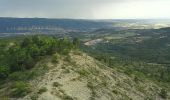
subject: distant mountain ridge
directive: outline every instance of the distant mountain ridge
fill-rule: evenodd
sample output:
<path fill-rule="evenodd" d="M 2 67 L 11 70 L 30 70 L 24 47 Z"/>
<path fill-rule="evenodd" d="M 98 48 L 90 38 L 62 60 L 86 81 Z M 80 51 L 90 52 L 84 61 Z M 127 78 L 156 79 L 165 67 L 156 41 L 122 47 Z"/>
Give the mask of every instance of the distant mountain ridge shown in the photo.
<path fill-rule="evenodd" d="M 33 30 L 40 30 L 38 29 L 45 30 L 56 30 L 60 28 L 65 29 L 73 30 L 84 31 L 88 31 L 96 29 L 110 27 L 111 25 L 111 23 L 110 22 L 106 22 L 93 20 L 89 20 L 73 19 L 56 19 L 38 18 L 5 18 L 1 17 L 0 20 L 0 31 L 1 33 L 10 32 L 25 32 Z"/>

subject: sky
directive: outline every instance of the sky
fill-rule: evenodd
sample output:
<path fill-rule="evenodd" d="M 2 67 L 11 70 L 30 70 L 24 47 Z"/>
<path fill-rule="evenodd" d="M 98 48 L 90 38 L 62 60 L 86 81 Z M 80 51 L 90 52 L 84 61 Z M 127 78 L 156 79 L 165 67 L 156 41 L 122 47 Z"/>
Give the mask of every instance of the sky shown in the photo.
<path fill-rule="evenodd" d="M 170 19 L 170 0 L 0 0 L 0 17 L 13 17 L 30 18 L 34 17 L 47 18 L 61 18 L 82 19 Z"/>

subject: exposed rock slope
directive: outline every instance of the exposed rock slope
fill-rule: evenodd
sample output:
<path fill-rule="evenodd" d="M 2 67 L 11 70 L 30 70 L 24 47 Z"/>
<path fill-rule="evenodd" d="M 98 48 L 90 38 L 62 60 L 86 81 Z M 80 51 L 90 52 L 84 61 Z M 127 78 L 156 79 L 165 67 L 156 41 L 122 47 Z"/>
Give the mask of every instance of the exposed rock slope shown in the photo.
<path fill-rule="evenodd" d="M 79 53 L 75 52 L 71 52 L 69 57 L 61 57 L 58 63 L 47 62 L 47 66 L 49 67 L 49 71 L 42 76 L 40 76 L 30 82 L 31 85 L 33 89 L 31 93 L 23 98 L 19 99 L 20 100 L 29 100 L 33 99 L 42 100 L 148 100 L 152 99 L 157 100 L 163 99 L 159 96 L 160 88 L 155 84 L 150 81 L 145 80 L 141 81 L 142 80 L 135 81 L 134 77 L 127 76 L 126 74 L 120 72 L 115 69 L 110 68 L 97 61 L 91 57 L 84 53 L 79 52 Z M 40 93 L 38 92 L 43 88 L 47 89 L 44 92 Z"/>

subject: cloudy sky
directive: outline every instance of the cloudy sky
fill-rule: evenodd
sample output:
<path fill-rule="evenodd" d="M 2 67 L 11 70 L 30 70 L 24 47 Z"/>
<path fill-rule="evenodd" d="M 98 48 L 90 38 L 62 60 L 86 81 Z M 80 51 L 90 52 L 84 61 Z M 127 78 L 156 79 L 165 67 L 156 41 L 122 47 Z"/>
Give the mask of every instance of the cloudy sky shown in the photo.
<path fill-rule="evenodd" d="M 31 17 L 60 18 L 65 18 L 86 19 L 120 19 L 124 18 L 129 19 L 140 18 L 144 19 L 157 18 L 170 18 L 170 0 L 0 0 L 0 17 Z"/>

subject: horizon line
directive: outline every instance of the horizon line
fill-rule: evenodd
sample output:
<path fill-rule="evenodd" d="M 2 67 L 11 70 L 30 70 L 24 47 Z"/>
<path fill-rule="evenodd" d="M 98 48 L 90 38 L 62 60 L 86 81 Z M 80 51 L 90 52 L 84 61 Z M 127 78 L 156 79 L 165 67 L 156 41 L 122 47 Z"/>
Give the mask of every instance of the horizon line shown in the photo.
<path fill-rule="evenodd" d="M 89 19 L 91 18 L 60 18 L 46 17 L 1 17 L 0 15 L 0 18 L 19 18 L 23 19 L 24 18 L 29 18 L 27 19 L 31 18 L 29 19 L 35 19 L 33 18 L 37 19 L 35 18 L 40 19 L 66 19 L 79 20 L 170 20 L 170 18 L 111 18 L 113 19 L 109 18 L 100 18 L 102 19 L 95 18 L 97 19 L 93 18 Z"/>

